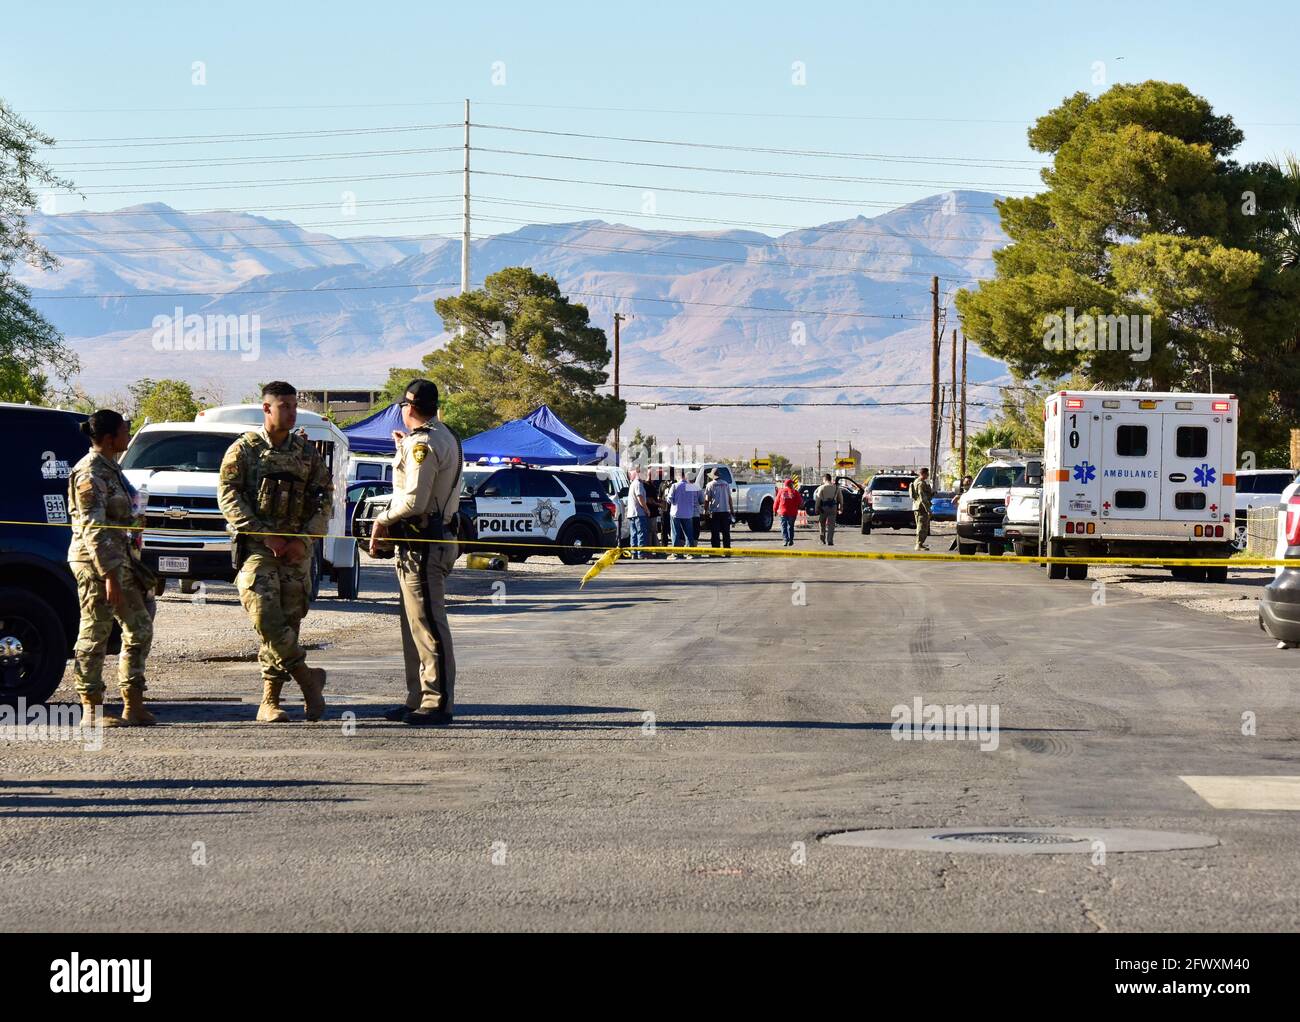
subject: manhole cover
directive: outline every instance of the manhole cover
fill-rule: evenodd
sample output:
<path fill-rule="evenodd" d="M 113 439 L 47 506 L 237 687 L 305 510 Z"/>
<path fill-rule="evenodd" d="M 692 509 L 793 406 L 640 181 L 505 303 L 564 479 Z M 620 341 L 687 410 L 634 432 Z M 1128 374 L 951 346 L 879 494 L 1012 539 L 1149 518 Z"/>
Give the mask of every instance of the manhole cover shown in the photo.
<path fill-rule="evenodd" d="M 1220 840 L 1210 835 L 1117 828 L 1059 827 L 1032 828 L 988 827 L 982 828 L 893 829 L 846 831 L 825 836 L 822 842 L 833 845 L 900 850 L 1013 855 L 1070 853 L 1085 854 L 1104 849 L 1106 853 L 1168 851 L 1217 846 Z"/>

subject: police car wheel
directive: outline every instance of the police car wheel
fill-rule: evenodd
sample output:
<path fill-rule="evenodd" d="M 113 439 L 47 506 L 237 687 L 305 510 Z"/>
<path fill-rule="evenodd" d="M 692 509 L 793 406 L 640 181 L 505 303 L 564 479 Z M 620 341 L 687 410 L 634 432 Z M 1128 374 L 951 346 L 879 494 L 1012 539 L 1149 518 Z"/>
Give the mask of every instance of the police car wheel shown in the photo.
<path fill-rule="evenodd" d="M 0 588 L 0 703 L 14 703 L 20 697 L 31 703 L 42 703 L 52 695 L 61 682 L 67 658 L 70 654 L 65 633 L 53 608 L 36 592 L 11 588 Z"/>
<path fill-rule="evenodd" d="M 869 535 L 872 530 L 871 525 L 864 523 L 861 527 L 860 531 L 862 535 Z"/>
<path fill-rule="evenodd" d="M 355 600 L 359 595 L 361 567 L 360 551 L 354 543 L 353 564 L 349 567 L 341 569 L 337 577 L 338 598 L 345 600 Z"/>
<path fill-rule="evenodd" d="M 595 552 L 592 548 L 598 543 L 598 537 L 593 528 L 580 524 L 572 527 L 557 544 L 562 548 L 558 554 L 560 561 L 567 565 L 580 565 L 590 561 Z"/>

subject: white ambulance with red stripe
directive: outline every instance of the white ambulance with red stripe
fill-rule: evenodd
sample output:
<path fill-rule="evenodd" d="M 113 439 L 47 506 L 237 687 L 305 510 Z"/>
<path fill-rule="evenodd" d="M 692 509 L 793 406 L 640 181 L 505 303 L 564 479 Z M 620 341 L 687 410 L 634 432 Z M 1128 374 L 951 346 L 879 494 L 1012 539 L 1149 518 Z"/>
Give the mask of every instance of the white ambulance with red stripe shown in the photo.
<path fill-rule="evenodd" d="M 1043 486 L 1041 504 L 1040 553 L 1046 556 L 1223 558 L 1225 567 L 1171 567 L 1172 574 L 1189 581 L 1226 580 L 1226 560 L 1233 552 L 1238 401 L 1234 395 L 1098 391 L 1061 391 L 1048 397 L 1045 404 Z M 1087 566 L 1048 564 L 1050 578 L 1086 578 Z"/>

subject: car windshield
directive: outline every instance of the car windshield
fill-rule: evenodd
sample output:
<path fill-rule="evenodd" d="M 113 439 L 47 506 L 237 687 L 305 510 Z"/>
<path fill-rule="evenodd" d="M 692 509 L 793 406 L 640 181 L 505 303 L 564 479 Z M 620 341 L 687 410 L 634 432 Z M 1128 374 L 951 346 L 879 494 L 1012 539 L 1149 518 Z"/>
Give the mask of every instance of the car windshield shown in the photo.
<path fill-rule="evenodd" d="M 1295 475 L 1291 473 L 1263 473 L 1254 475 L 1240 474 L 1237 478 L 1237 492 L 1252 494 L 1280 494 L 1295 480 Z"/>
<path fill-rule="evenodd" d="M 494 474 L 495 468 L 489 469 L 467 469 L 463 471 L 461 496 L 471 496 L 487 478 Z"/>
<path fill-rule="evenodd" d="M 121 464 L 123 469 L 132 469 L 195 472 L 218 472 L 226 451 L 237 438 L 237 434 L 158 430 L 137 434 L 124 456 Z"/>
<path fill-rule="evenodd" d="M 973 481 L 972 488 L 1004 488 L 1019 485 L 1024 475 L 1024 466 L 998 466 L 988 465 L 981 469 Z"/>
<path fill-rule="evenodd" d="M 872 479 L 870 486 L 871 491 L 907 491 L 914 477 L 892 476 L 877 476 Z"/>

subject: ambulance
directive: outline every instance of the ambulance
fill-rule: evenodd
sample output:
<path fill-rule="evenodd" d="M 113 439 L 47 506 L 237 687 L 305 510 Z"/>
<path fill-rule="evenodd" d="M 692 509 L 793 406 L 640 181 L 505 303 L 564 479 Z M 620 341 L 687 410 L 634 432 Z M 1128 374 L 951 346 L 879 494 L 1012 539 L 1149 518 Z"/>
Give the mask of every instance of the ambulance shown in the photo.
<path fill-rule="evenodd" d="M 1044 450 L 1039 552 L 1044 556 L 1157 558 L 1162 557 L 1223 558 L 1224 567 L 1171 567 L 1172 574 L 1187 581 L 1224 581 L 1233 547 L 1238 400 L 1234 395 L 1161 392 L 1061 391 L 1047 398 L 1044 411 Z M 1087 565 L 1047 565 L 1050 579 L 1087 577 Z"/>

